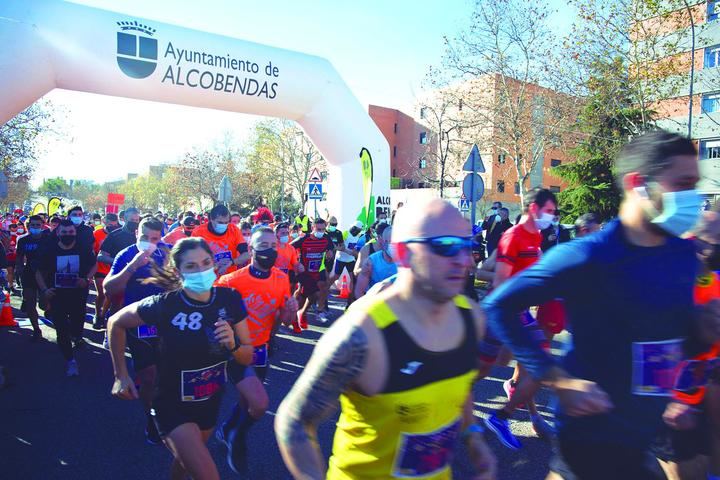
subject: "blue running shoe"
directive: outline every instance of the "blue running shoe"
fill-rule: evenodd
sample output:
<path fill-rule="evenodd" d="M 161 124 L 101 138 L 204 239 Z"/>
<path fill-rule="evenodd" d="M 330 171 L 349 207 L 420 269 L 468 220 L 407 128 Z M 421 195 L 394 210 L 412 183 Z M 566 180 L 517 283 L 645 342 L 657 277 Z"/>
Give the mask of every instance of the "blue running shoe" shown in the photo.
<path fill-rule="evenodd" d="M 495 433 L 499 441 L 508 448 L 515 450 L 521 449 L 522 445 L 518 439 L 513 435 L 509 428 L 508 422 L 507 420 L 503 420 L 497 417 L 496 413 L 492 413 L 489 417 L 484 417 L 484 423 L 488 429 Z"/>

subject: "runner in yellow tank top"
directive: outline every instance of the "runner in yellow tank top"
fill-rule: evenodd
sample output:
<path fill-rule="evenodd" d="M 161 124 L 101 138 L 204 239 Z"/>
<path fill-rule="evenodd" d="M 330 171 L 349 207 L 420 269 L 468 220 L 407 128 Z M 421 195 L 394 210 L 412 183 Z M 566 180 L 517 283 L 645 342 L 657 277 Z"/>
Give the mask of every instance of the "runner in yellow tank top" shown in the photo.
<path fill-rule="evenodd" d="M 450 479 L 452 458 L 457 442 L 462 438 L 466 443 L 478 479 L 495 479 L 495 460 L 484 441 L 481 427 L 474 422 L 472 411 L 472 387 L 476 374 L 476 346 L 484 327 L 484 319 L 478 306 L 460 295 L 472 264 L 469 224 L 450 203 L 434 199 L 412 210 L 425 213 L 421 218 L 401 209 L 392 238 L 399 270 L 395 284 L 376 296 L 367 296 L 352 305 L 348 312 L 324 334 L 306 368 L 278 410 L 275 426 L 278 442 L 286 464 L 295 478 L 312 479 L 382 479 L 401 478 Z M 327 467 L 315 439 L 317 425 L 332 414 L 339 398 L 342 411 L 337 427 L 332 456 Z"/>

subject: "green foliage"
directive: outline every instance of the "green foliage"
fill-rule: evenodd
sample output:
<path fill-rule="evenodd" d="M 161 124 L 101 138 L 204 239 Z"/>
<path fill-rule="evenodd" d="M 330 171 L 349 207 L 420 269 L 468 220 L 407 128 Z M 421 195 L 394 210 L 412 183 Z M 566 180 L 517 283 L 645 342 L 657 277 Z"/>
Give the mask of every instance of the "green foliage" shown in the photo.
<path fill-rule="evenodd" d="M 571 153 L 577 160 L 554 168 L 552 172 L 570 185 L 558 195 L 563 213 L 563 222 L 572 223 L 580 215 L 590 212 L 597 214 L 603 220 L 607 220 L 617 215 L 622 193 L 614 182 L 613 163 L 622 147 L 636 131 L 637 126 L 647 119 L 648 111 L 642 112 L 633 105 L 622 60 L 616 59 L 595 62 L 592 67 L 592 74 L 587 83 L 589 94 L 587 102 L 578 119 L 581 142 Z"/>

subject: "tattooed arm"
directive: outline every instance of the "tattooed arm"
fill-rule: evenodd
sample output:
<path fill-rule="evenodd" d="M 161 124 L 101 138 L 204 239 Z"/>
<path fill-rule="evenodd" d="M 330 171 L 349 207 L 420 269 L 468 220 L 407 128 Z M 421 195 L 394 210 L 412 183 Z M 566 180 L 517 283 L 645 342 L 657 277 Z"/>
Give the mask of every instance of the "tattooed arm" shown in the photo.
<path fill-rule="evenodd" d="M 368 339 L 366 334 L 358 324 L 348 317 L 344 321 L 338 322 L 325 333 L 317 345 L 307 366 L 278 409 L 275 424 L 276 437 L 283 457 L 288 468 L 295 479 L 325 479 L 326 464 L 316 440 L 317 425 L 331 415 L 337 408 L 340 394 L 348 389 L 363 370 L 368 358 Z"/>

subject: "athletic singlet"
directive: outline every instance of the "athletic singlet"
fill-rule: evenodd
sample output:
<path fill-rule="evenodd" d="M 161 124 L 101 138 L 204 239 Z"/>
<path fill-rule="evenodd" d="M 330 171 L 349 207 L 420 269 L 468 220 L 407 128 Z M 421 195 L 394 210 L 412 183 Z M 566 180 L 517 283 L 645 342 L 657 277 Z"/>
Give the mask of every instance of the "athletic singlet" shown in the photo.
<path fill-rule="evenodd" d="M 382 251 L 378 251 L 369 256 L 368 260 L 372 266 L 372 271 L 370 277 L 370 282 L 368 286 L 369 288 L 378 283 L 398 273 L 397 266 L 394 262 L 387 262 Z"/>
<path fill-rule="evenodd" d="M 325 252 L 333 250 L 333 244 L 329 236 L 323 235 L 320 239 L 312 235 L 307 235 L 292 241 L 291 246 L 299 251 L 301 261 L 307 272 L 316 276 L 322 269 L 323 263 L 325 256 Z"/>
<path fill-rule="evenodd" d="M 387 382 L 381 393 L 370 397 L 350 390 L 340 397 L 342 412 L 337 425 L 327 476 L 329 480 L 403 478 L 450 479 L 453 452 L 461 428 L 463 408 L 477 374 L 476 365 L 477 336 L 469 300 L 463 296 L 457 296 L 454 301 L 462 316 L 465 333 L 463 341 L 457 348 L 444 352 L 430 352 L 417 345 L 400 325 L 394 313 L 383 300 L 370 305 L 368 313 L 380 330 L 387 348 L 389 359 L 389 373 Z"/>

